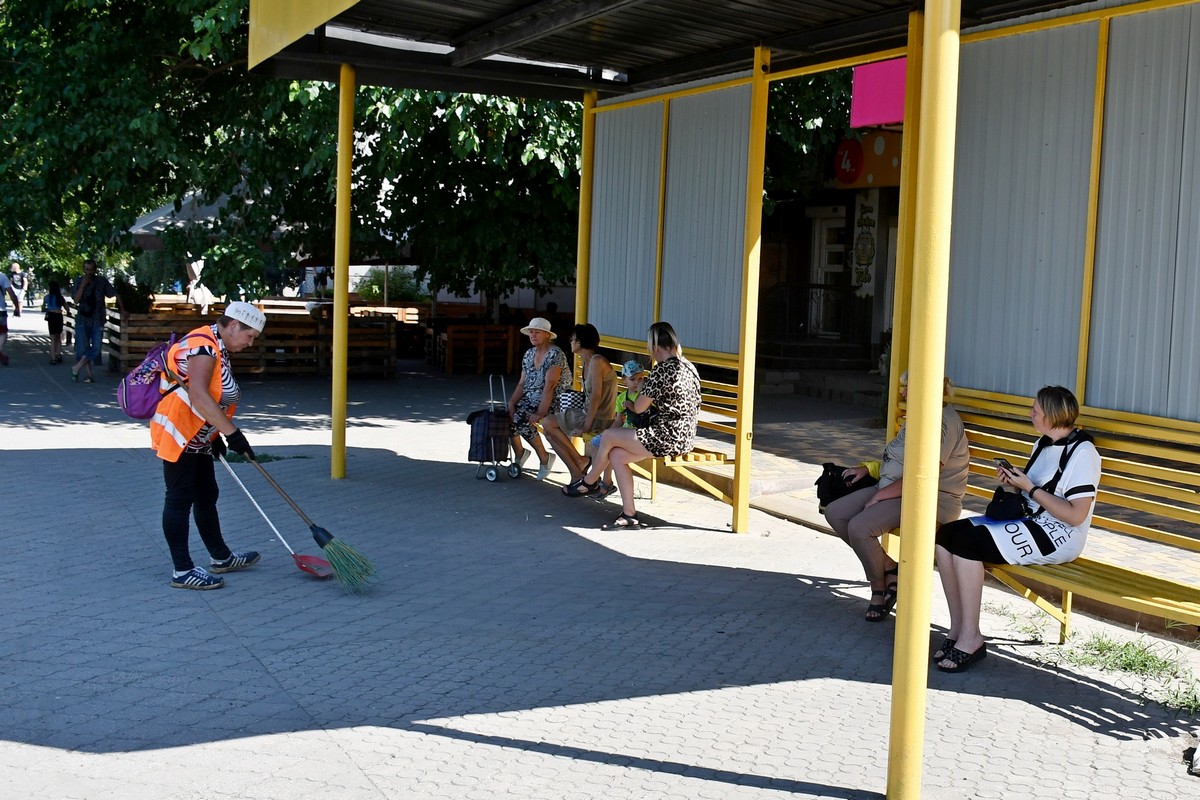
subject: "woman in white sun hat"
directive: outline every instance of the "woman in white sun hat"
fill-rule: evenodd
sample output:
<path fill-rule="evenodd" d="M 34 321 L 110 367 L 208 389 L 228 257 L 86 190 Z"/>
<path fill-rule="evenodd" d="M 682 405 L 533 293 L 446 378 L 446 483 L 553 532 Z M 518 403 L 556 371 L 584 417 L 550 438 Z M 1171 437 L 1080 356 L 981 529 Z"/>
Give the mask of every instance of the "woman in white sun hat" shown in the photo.
<path fill-rule="evenodd" d="M 193 330 L 168 349 L 166 365 L 183 387 L 163 396 L 150 423 L 151 445 L 163 463 L 165 490 L 162 528 L 174 563 L 171 587 L 201 590 L 222 588 L 225 580 L 211 573 L 225 573 L 248 568 L 260 560 L 259 552 L 232 552 L 223 539 L 217 508 L 218 490 L 213 462 L 228 449 L 252 459 L 255 455 L 244 435 L 232 421 L 241 391 L 231 371 L 229 355 L 250 347 L 266 325 L 264 312 L 247 302 L 231 302 L 216 323 Z M 194 565 L 189 552 L 189 514 L 194 516 L 199 534 L 212 560 L 208 569 Z M 164 377 L 164 391 L 171 383 Z"/>
<path fill-rule="evenodd" d="M 523 356 L 520 378 L 509 400 L 508 409 L 514 428 L 513 446 L 517 461 L 522 467 L 530 454 L 521 441 L 527 442 L 539 458 L 538 480 L 544 480 L 555 462 L 555 455 L 547 450 L 535 425 L 557 410 L 561 392 L 571 387 L 571 374 L 566 355 L 554 342 L 555 336 L 548 319 L 536 316 L 521 332 L 529 337 L 532 346 Z"/>

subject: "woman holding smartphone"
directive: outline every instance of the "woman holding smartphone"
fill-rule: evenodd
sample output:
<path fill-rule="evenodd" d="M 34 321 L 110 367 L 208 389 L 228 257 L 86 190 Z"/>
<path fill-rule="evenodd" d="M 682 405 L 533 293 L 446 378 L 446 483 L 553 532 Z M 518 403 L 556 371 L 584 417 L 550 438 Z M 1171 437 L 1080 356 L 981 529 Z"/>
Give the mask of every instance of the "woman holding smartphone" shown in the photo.
<path fill-rule="evenodd" d="M 944 643 L 933 655 L 939 671 L 961 672 L 986 657 L 986 647 L 978 625 L 985 563 L 1028 564 L 1057 564 L 1074 560 L 1084 549 L 1101 474 L 1101 459 L 1089 435 L 1073 426 L 1080 410 L 1077 400 L 1067 388 L 1049 385 L 1038 392 L 1030 416 L 1033 427 L 1040 435 L 1025 471 L 998 458 L 998 478 L 1003 486 L 1022 492 L 1033 512 L 1026 518 L 1000 521 L 976 516 L 941 526 L 936 538 L 936 560 L 949 607 L 951 625 Z"/>

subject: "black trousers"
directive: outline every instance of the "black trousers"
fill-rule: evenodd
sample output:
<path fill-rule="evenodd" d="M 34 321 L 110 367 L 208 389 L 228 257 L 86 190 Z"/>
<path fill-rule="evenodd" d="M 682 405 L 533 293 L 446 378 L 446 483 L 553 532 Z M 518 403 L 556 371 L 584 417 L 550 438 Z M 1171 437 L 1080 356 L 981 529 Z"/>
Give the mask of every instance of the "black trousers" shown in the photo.
<path fill-rule="evenodd" d="M 189 531 L 189 513 L 194 517 L 199 534 L 211 557 L 221 561 L 232 555 L 223 538 L 217 508 L 219 490 L 215 477 L 214 461 L 210 453 L 184 452 L 176 462 L 163 461 L 164 480 L 166 488 L 162 521 L 164 534 L 176 571 L 185 571 L 194 568 L 188 545 Z"/>

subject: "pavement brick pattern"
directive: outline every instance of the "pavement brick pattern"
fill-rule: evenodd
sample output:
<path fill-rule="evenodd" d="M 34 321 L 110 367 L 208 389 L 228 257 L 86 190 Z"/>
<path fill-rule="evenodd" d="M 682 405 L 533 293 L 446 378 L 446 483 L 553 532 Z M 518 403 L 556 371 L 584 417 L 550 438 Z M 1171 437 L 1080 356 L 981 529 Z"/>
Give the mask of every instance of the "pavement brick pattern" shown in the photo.
<path fill-rule="evenodd" d="M 618 507 L 559 495 L 565 471 L 542 485 L 529 477 L 480 482 L 469 462 L 467 414 L 486 399 L 486 380 L 429 374 L 416 363 L 393 380 L 351 382 L 346 480 L 329 479 L 329 386 L 321 381 L 246 379 L 239 419 L 270 472 L 316 522 L 376 560 L 382 580 L 363 598 L 301 573 L 236 486 L 219 473 L 222 520 L 232 547 L 263 552 L 255 568 L 229 575 L 222 591 L 188 592 L 169 588 L 169 560 L 160 530 L 161 469 L 147 447 L 144 425 L 124 419 L 112 400 L 117 376 L 99 370 L 96 385 L 71 384 L 66 366 L 47 365 L 40 319 L 21 317 L 9 345 L 13 366 L 0 370 L 0 464 L 4 464 L 0 636 L 3 795 L 37 800 L 491 798 L 880 798 L 885 788 L 893 626 L 860 623 L 867 592 L 851 551 L 830 536 L 754 509 L 747 535 L 729 534 L 727 506 L 670 486 L 638 508 L 658 526 L 643 532 L 600 532 Z M 993 656 L 965 676 L 930 673 L 923 792 L 925 798 L 1200 798 L 1200 778 L 1188 777 L 1182 759 L 1198 723 L 1144 700 L 1105 674 L 1040 663 L 1023 603 L 988 587 L 986 622 Z M 297 552 L 318 553 L 305 526 L 248 465 L 234 467 Z M 847 438 L 882 436 L 842 410 L 825 408 L 827 419 L 793 426 L 795 436 L 840 428 Z M 1102 622 L 1080 619 L 1080 629 L 1134 635 Z M 793 454 L 792 469 L 802 476 L 819 468 Z M 945 629 L 941 596 L 934 598 L 935 630 Z"/>

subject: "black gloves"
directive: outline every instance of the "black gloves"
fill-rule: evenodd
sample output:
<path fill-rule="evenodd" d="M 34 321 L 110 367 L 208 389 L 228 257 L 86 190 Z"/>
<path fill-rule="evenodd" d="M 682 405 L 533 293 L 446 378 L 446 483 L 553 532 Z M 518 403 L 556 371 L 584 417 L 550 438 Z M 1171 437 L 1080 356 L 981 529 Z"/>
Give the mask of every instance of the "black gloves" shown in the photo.
<path fill-rule="evenodd" d="M 245 457 L 250 460 L 256 460 L 254 452 L 248 443 L 245 436 L 239 429 L 235 429 L 235 431 L 227 436 L 228 448 L 234 452 Z"/>
<path fill-rule="evenodd" d="M 227 447 L 225 441 L 218 432 L 211 443 L 211 451 L 214 460 L 218 460 L 227 454 Z"/>

